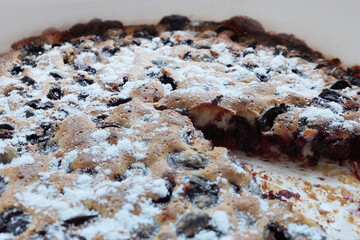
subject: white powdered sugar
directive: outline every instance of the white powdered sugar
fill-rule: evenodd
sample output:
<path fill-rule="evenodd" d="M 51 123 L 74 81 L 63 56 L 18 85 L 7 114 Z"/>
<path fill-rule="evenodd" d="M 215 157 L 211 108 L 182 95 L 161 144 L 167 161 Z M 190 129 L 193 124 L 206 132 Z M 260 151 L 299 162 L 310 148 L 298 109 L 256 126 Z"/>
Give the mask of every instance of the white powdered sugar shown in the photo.
<path fill-rule="evenodd" d="M 294 236 L 300 235 L 305 236 L 313 240 L 323 240 L 324 238 L 329 239 L 331 238 L 326 238 L 326 236 L 323 232 L 318 229 L 313 227 L 309 227 L 308 225 L 301 225 L 293 223 L 290 223 L 288 226 L 288 232 L 291 236 L 296 237 Z"/>
<path fill-rule="evenodd" d="M 217 229 L 223 233 L 227 233 L 230 228 L 229 218 L 227 213 L 223 211 L 215 211 L 210 214 L 211 219 L 210 224 L 211 224 L 217 228 Z"/>

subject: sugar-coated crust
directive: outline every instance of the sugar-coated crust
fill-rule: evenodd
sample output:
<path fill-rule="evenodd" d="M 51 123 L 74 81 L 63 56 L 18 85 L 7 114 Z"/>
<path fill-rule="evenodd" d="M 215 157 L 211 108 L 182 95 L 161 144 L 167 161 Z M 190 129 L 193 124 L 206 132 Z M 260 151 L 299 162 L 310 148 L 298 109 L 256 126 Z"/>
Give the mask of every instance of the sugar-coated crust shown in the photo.
<path fill-rule="evenodd" d="M 235 17 L 221 23 L 192 21 L 182 16 L 164 17 L 158 25 L 123 26 L 120 22 L 95 20 L 87 24 L 78 24 L 67 31 L 47 30 L 42 35 L 16 42 L 12 52 L 0 55 L 0 230 L 0 238 L 29 239 L 268 239 L 330 239 L 315 222 L 293 211 L 286 201 L 290 197 L 302 197 L 285 190 L 271 195 L 263 195 L 251 174 L 238 159 L 230 154 L 227 148 L 244 150 L 250 154 L 272 157 L 285 153 L 298 159 L 305 159 L 313 164 L 323 157 L 338 160 L 351 159 L 356 162 L 359 157 L 360 136 L 359 103 L 358 95 L 360 82 L 356 67 L 344 71 L 336 60 L 328 61 L 291 35 L 274 35 L 266 33 L 258 22 L 244 17 Z"/>

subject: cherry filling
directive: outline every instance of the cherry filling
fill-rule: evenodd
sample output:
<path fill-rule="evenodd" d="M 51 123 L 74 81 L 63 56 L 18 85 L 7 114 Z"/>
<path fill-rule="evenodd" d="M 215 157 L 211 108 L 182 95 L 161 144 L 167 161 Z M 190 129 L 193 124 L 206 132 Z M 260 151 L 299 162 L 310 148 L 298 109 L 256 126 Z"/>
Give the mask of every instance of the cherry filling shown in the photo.
<path fill-rule="evenodd" d="M 334 138 L 331 132 L 324 132 L 316 126 L 311 126 L 307 124 L 306 119 L 299 122 L 300 126 L 300 130 L 296 132 L 291 136 L 284 136 L 278 135 L 272 132 L 274 122 L 278 115 L 282 114 L 288 111 L 289 107 L 283 104 L 273 107 L 268 110 L 260 117 L 250 121 L 244 117 L 236 115 L 232 112 L 217 105 L 218 101 L 213 101 L 213 103 L 203 104 L 189 111 L 188 115 L 192 120 L 195 127 L 203 132 L 205 138 L 211 141 L 214 146 L 220 146 L 235 150 L 240 150 L 253 155 L 263 157 L 269 159 L 278 157 L 282 153 L 296 159 L 307 160 L 311 165 L 316 165 L 321 157 L 338 161 L 342 161 L 346 159 L 352 159 L 358 162 L 360 155 L 360 136 L 353 134 L 347 138 Z M 313 129 L 317 132 L 315 138 L 311 140 L 306 140 L 301 132 L 305 127 L 309 129 Z"/>
<path fill-rule="evenodd" d="M 0 233 L 11 233 L 15 235 L 16 236 L 21 234 L 26 231 L 27 227 L 28 226 L 30 222 L 30 218 L 22 209 L 16 208 L 11 208 L 6 210 L 0 214 Z"/>

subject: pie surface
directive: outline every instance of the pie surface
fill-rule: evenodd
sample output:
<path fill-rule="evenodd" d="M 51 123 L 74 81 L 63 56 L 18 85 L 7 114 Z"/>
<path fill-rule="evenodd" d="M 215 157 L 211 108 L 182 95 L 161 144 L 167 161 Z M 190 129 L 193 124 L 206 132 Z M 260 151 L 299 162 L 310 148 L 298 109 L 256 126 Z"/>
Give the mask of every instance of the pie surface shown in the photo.
<path fill-rule="evenodd" d="M 291 159 L 314 165 L 325 158 L 337 163 L 349 160 L 356 166 L 360 156 L 360 118 L 359 103 L 360 69 L 355 67 L 344 70 L 337 59 L 327 60 L 291 35 L 273 35 L 266 33 L 259 23 L 241 16 L 220 23 L 191 21 L 181 16 L 164 17 L 157 25 L 124 26 L 119 22 L 94 20 L 86 24 L 79 24 L 66 31 L 47 30 L 39 37 L 28 38 L 13 45 L 14 50 L 0 56 L 0 238 L 5 239 L 282 239 L 331 239 L 316 222 L 294 211 L 286 200 L 302 197 L 286 189 L 263 194 L 250 171 L 231 151 L 240 150 L 250 155 L 272 160 L 284 155 Z"/>

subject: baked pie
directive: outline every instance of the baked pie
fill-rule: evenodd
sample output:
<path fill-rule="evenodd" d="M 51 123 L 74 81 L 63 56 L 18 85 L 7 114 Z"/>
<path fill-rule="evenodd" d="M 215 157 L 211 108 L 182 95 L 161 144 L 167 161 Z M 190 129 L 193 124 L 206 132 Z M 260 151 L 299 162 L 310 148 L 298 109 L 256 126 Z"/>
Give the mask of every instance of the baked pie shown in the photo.
<path fill-rule="evenodd" d="M 235 17 L 222 22 L 192 21 L 185 17 L 174 15 L 165 17 L 156 25 L 124 26 L 121 22 L 93 20 L 86 24 L 78 24 L 66 31 L 46 30 L 41 36 L 28 38 L 14 44 L 11 52 L 0 55 L 0 239 L 265 239 L 331 239 L 316 222 L 292 210 L 287 202 L 288 198 L 302 198 L 299 194 L 284 190 L 263 194 L 251 173 L 232 150 L 240 150 L 252 156 L 273 159 L 283 156 L 313 165 L 323 158 L 339 162 L 351 159 L 355 166 L 360 157 L 360 116 L 359 105 L 360 67 L 343 69 L 338 59 L 328 60 L 292 35 L 267 33 L 259 23 L 246 17 Z"/>

